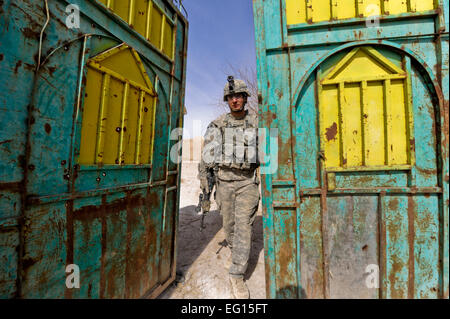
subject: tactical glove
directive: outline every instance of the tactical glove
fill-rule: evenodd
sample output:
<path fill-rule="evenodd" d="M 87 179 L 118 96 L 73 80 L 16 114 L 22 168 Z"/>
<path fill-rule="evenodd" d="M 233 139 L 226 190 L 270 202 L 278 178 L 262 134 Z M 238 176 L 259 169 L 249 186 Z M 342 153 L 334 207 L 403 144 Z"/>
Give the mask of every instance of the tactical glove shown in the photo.
<path fill-rule="evenodd" d="M 208 180 L 205 178 L 200 178 L 200 189 L 201 187 L 202 191 L 206 191 L 207 192 L 209 187 L 208 184 Z"/>
<path fill-rule="evenodd" d="M 209 200 L 203 200 L 201 205 L 202 207 L 202 212 L 209 212 L 211 203 Z"/>

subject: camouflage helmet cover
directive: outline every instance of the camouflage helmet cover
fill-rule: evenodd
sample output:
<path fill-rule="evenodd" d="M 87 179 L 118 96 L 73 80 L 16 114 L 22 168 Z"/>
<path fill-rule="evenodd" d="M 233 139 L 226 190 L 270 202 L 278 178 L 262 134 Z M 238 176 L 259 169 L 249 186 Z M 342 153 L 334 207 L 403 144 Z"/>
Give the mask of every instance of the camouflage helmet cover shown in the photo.
<path fill-rule="evenodd" d="M 245 82 L 244 81 L 239 79 L 235 79 L 231 76 L 228 77 L 228 83 L 225 85 L 224 90 L 223 99 L 226 103 L 227 99 L 227 96 L 231 94 L 240 93 L 244 93 L 249 97 L 250 97 L 250 93 Z"/>

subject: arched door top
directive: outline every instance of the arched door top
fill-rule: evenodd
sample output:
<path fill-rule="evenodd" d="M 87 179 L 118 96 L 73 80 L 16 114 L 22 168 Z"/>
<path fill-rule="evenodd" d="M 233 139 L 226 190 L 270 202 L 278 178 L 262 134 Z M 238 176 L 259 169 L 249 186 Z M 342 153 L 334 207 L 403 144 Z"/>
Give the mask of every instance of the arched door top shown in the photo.
<path fill-rule="evenodd" d="M 308 80 L 321 64 L 334 55 L 347 49 L 354 47 L 358 47 L 370 45 L 375 46 L 379 46 L 396 50 L 409 56 L 412 60 L 417 62 L 423 69 L 428 79 L 433 85 L 434 93 L 438 98 L 440 107 L 442 110 L 443 94 L 438 79 L 432 70 L 422 58 L 413 51 L 399 44 L 390 41 L 380 40 L 368 40 L 366 41 L 350 42 L 331 50 L 315 62 L 300 80 L 294 91 L 292 101 L 294 101 L 293 106 L 296 107 L 301 99 L 303 91 Z"/>
<path fill-rule="evenodd" d="M 329 66 L 321 65 L 317 73 L 317 88 L 319 102 L 321 149 L 325 156 L 325 166 L 327 171 L 382 170 L 388 170 L 409 169 L 414 163 L 414 137 L 411 94 L 410 69 L 410 58 L 404 55 L 396 57 L 396 64 L 371 46 L 360 46 L 355 48 Z"/>

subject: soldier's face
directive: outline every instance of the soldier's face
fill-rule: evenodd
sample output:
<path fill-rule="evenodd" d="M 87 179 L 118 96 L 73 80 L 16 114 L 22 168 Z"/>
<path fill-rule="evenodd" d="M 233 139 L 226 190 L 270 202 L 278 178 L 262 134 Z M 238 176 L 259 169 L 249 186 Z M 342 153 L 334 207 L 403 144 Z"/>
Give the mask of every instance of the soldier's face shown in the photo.
<path fill-rule="evenodd" d="M 236 93 L 238 94 L 234 94 L 228 95 L 227 99 L 229 107 L 232 112 L 238 112 L 242 110 L 245 104 L 245 99 L 244 94 L 240 93 Z"/>

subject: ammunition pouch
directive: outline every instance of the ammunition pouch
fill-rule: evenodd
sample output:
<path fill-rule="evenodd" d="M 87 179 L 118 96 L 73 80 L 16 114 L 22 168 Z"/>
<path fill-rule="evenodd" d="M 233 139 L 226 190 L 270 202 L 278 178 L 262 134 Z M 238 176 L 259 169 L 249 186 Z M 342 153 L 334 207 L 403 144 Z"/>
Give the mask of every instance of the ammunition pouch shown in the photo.
<path fill-rule="evenodd" d="M 218 168 L 223 168 L 254 171 L 259 166 L 258 151 L 257 147 L 258 143 L 257 138 L 257 128 L 250 124 L 246 118 L 243 126 L 234 124 L 229 121 L 225 121 L 224 126 L 220 127 L 222 138 L 222 156 L 221 160 L 218 164 Z"/>

